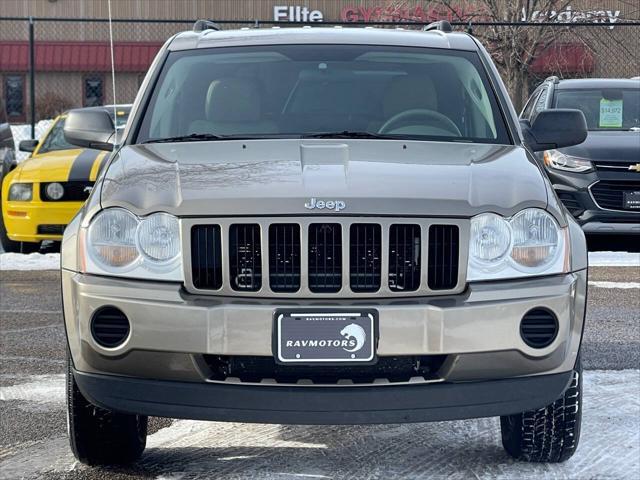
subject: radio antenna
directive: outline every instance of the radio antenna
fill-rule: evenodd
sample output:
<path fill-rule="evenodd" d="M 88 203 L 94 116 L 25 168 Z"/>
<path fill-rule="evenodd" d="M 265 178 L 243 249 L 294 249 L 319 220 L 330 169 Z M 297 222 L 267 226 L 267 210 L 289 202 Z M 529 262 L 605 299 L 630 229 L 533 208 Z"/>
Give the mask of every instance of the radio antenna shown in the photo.
<path fill-rule="evenodd" d="M 112 25 L 112 21 L 111 0 L 108 0 L 108 17 L 109 33 L 110 45 L 111 65 L 112 87 L 113 113 L 114 137 L 114 141 L 116 140 L 117 132 L 117 118 L 116 85 L 115 74 L 114 51 L 113 32 Z"/>

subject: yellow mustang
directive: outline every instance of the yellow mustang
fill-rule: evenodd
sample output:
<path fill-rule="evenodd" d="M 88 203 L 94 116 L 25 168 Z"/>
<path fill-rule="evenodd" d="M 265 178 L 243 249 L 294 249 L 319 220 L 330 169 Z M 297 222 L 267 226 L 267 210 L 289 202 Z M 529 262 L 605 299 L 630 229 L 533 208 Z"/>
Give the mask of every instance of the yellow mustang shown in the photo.
<path fill-rule="evenodd" d="M 66 226 L 76 214 L 88 197 L 95 181 L 109 154 L 108 152 L 89 149 L 81 149 L 66 142 L 63 132 L 67 114 L 62 114 L 56 118 L 50 128 L 41 140 L 25 140 L 20 143 L 19 150 L 32 152 L 30 157 L 16 166 L 2 181 L 2 206 L 0 220 L 0 241 L 4 251 L 29 253 L 39 250 L 42 240 L 60 241 Z M 115 107 L 115 126 L 120 129 L 125 126 L 130 110 L 130 105 Z M 111 113 L 114 108 L 108 107 L 88 107 L 95 109 L 105 109 Z"/>

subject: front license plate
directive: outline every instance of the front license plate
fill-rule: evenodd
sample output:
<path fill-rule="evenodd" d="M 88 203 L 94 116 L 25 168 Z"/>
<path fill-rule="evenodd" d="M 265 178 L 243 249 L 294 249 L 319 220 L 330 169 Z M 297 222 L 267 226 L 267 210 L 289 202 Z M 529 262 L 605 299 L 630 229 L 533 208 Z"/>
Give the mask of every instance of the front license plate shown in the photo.
<path fill-rule="evenodd" d="M 275 314 L 275 332 L 274 345 L 279 363 L 343 363 L 372 362 L 375 356 L 377 312 L 373 311 L 345 311 L 341 310 L 323 311 L 277 310 Z"/>
<path fill-rule="evenodd" d="M 640 191 L 634 191 L 630 192 L 624 192 L 624 208 L 632 210 L 640 210 Z"/>

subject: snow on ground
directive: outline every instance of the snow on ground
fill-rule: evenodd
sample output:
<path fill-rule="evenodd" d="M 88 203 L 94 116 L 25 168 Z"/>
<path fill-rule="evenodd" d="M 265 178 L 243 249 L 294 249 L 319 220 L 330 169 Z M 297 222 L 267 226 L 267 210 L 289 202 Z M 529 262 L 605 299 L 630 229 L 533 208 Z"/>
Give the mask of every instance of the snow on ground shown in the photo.
<path fill-rule="evenodd" d="M 601 281 L 589 281 L 589 286 L 598 288 L 613 289 L 640 289 L 640 282 L 623 282 Z"/>
<path fill-rule="evenodd" d="M 48 253 L 44 254 L 36 253 L 29 254 L 9 253 L 0 253 L 0 270 L 57 270 L 60 266 L 60 254 L 56 253 Z"/>
<path fill-rule="evenodd" d="M 589 266 L 636 266 L 640 267 L 640 253 L 618 252 L 589 252 Z"/>
<path fill-rule="evenodd" d="M 179 420 L 149 436 L 146 451 L 135 469 L 146 477 L 162 479 L 194 478 L 275 479 L 287 478 L 484 479 L 636 479 L 640 477 L 640 370 L 586 371 L 584 375 L 584 409 L 580 444 L 574 457 L 564 464 L 531 464 L 515 462 L 504 453 L 500 444 L 499 422 L 497 418 L 415 424 L 354 426 L 297 426 L 209 422 Z M 94 477 L 87 473 L 92 470 L 75 462 L 64 437 L 60 435 L 24 447 L 0 461 L 0 478 L 68 477 L 68 472 L 75 471 L 73 477 Z M 22 380 L 11 378 L 11 386 L 0 387 L 1 402 L 19 402 L 28 411 L 34 408 L 64 411 L 64 375 L 25 376 Z"/>

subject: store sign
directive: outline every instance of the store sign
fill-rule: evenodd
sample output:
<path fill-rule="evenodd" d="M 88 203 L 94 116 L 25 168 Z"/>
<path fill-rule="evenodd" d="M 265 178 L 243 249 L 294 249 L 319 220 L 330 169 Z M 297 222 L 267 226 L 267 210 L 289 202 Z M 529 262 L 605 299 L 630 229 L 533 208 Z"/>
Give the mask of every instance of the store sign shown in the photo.
<path fill-rule="evenodd" d="M 311 10 L 305 6 L 273 6 L 273 17 L 274 21 L 291 22 L 322 22 L 324 18 L 323 13 L 319 10 Z"/>
<path fill-rule="evenodd" d="M 347 22 L 415 22 L 426 23 L 439 20 L 460 21 L 491 21 L 492 19 L 480 5 L 472 3 L 462 3 L 446 7 L 442 5 L 425 3 L 424 7 L 420 5 L 408 7 L 402 4 L 396 5 L 382 5 L 365 7 L 360 5 L 344 7 L 341 12 L 341 20 Z M 521 13 L 521 21 L 569 23 L 603 23 L 612 25 L 620 19 L 620 10 L 575 10 L 569 5 L 563 10 L 556 11 L 552 10 L 547 11 L 539 10 L 532 11 L 528 16 L 524 7 Z"/>

